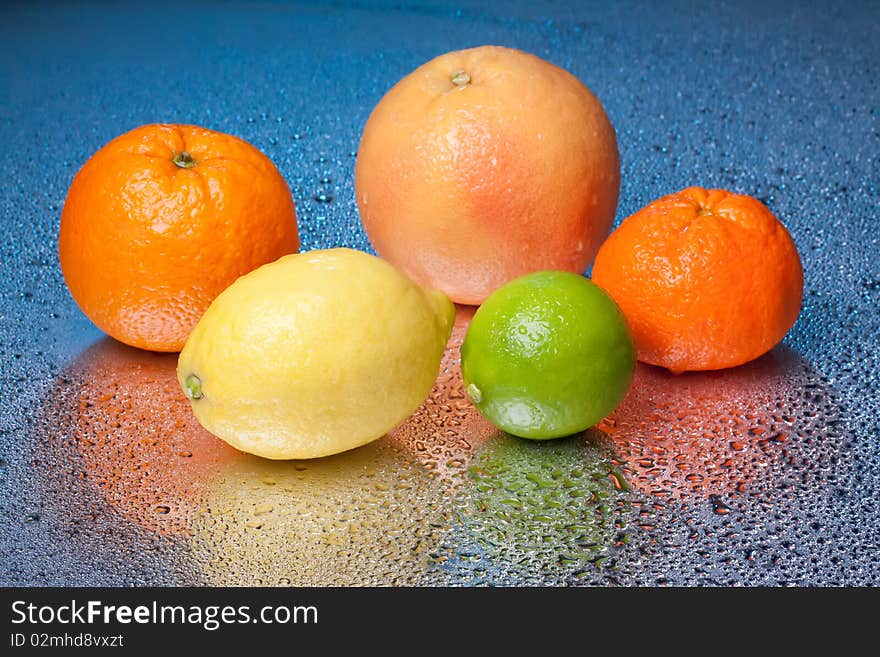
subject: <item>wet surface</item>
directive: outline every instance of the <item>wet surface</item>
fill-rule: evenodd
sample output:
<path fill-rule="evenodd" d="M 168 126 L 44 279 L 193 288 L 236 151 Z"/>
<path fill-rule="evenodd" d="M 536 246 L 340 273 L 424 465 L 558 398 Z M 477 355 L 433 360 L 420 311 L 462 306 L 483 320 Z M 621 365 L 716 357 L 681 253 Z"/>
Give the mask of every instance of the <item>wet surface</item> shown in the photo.
<path fill-rule="evenodd" d="M 103 10 L 101 5 L 31 9 L 21 4 L 0 8 L 0 86 L 3 192 L 0 433 L 0 584 L 172 584 L 665 585 L 860 585 L 880 583 L 880 470 L 877 337 L 880 333 L 880 252 L 876 227 L 880 173 L 879 15 L 874 4 L 806 10 L 764 2 L 680 11 L 617 3 L 612 7 L 502 4 L 487 10 L 465 4 L 338 10 L 261 2 L 258 11 L 233 3 L 213 8 Z M 782 345 L 753 363 L 732 370 L 676 376 L 641 364 L 625 402 L 593 430 L 558 442 L 530 442 L 501 434 L 475 412 L 462 390 L 457 351 L 469 317 L 462 310 L 432 395 L 412 417 L 381 441 L 345 454 L 307 462 L 269 462 L 238 453 L 200 428 L 174 380 L 175 357 L 129 349 L 104 336 L 81 314 L 65 289 L 56 258 L 59 213 L 71 178 L 88 156 L 110 138 L 142 123 L 165 120 L 200 124 L 249 139 L 274 160 L 294 192 L 304 249 L 337 245 L 371 250 L 357 220 L 352 177 L 359 133 L 371 108 L 395 81 L 434 54 L 480 43 L 498 43 L 530 50 L 572 70 L 601 97 L 618 132 L 624 174 L 617 222 L 652 199 L 690 184 L 724 187 L 761 197 L 790 229 L 805 263 L 806 290 L 802 315 Z M 199 52 L 181 61 L 178 44 L 199 42 Z"/>

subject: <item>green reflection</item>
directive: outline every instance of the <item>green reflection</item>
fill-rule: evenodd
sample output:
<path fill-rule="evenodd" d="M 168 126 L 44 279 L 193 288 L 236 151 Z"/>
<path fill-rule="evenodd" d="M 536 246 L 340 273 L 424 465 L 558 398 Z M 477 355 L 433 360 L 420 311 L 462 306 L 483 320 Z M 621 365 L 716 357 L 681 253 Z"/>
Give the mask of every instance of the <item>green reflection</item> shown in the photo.
<path fill-rule="evenodd" d="M 477 543 L 499 567 L 530 571 L 601 564 L 610 547 L 620 538 L 625 525 L 624 514 L 628 507 L 625 494 L 626 482 L 611 460 L 612 455 L 595 440 L 596 433 L 589 432 L 572 438 L 543 442 L 529 441 L 502 434 L 491 440 L 474 456 L 468 471 L 468 480 L 461 492 L 465 500 L 461 512 L 461 520 L 469 538 Z"/>

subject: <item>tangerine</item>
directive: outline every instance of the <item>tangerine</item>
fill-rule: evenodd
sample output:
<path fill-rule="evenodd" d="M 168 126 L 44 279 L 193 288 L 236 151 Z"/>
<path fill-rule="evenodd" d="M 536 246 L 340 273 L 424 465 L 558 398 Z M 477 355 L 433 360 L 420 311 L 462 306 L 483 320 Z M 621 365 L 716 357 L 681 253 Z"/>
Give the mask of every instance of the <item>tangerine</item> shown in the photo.
<path fill-rule="evenodd" d="M 59 240 L 60 263 L 66 283 L 79 307 L 100 329 L 127 345 L 156 351 L 179 352 L 199 318 L 217 294 L 243 274 L 300 248 L 294 204 L 289 188 L 274 164 L 254 146 L 236 137 L 190 125 L 156 124 L 139 127 L 114 139 L 94 154 L 74 177 L 62 212 Z"/>
<path fill-rule="evenodd" d="M 510 48 L 486 46 L 442 54 L 400 80 L 377 104 L 364 128 L 355 166 L 356 195 L 363 226 L 377 253 L 425 287 L 442 290 L 456 303 L 478 304 L 503 283 L 533 271 L 552 269 L 583 273 L 591 263 L 614 218 L 619 193 L 620 169 L 615 131 L 599 99 L 571 73 L 533 55 Z"/>
<path fill-rule="evenodd" d="M 631 325 L 640 361 L 666 368 L 675 373 L 692 370 L 716 370 L 740 365 L 761 356 L 779 343 L 798 318 L 803 292 L 803 269 L 797 249 L 788 231 L 763 203 L 752 197 L 723 190 L 692 187 L 659 199 L 624 220 L 600 248 L 591 277 L 615 299 Z"/>

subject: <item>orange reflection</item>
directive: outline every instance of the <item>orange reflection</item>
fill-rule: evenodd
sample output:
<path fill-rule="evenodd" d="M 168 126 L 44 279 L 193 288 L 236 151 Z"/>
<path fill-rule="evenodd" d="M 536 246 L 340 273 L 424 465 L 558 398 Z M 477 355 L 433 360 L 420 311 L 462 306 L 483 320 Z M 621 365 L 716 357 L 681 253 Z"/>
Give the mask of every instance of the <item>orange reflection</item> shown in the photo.
<path fill-rule="evenodd" d="M 824 400 L 826 393 L 817 382 L 819 377 L 796 352 L 785 347 L 779 347 L 760 359 L 736 368 L 713 372 L 698 372 L 673 375 L 662 369 L 639 363 L 631 390 L 620 406 L 597 427 L 608 436 L 626 474 L 636 488 L 658 497 L 683 500 L 744 493 L 750 485 L 764 478 L 774 460 L 789 456 L 787 444 L 816 412 L 817 394 Z M 725 513 L 727 509 L 721 500 L 715 500 L 715 512 Z"/>
<path fill-rule="evenodd" d="M 72 404 L 70 435 L 85 476 L 100 488 L 109 504 L 128 519 L 149 530 L 167 534 L 185 533 L 206 484 L 224 465 L 244 456 L 207 432 L 198 423 L 180 389 L 175 374 L 177 355 L 152 353 L 128 347 L 106 337 L 85 351 L 62 373 L 62 381 L 70 381 L 64 386 L 76 395 Z"/>

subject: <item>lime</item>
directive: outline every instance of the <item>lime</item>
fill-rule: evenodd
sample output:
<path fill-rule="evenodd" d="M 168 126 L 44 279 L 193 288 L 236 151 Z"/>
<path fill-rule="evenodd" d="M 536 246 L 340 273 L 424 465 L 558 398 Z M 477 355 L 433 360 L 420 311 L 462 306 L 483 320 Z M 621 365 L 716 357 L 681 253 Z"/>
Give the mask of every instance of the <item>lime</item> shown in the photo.
<path fill-rule="evenodd" d="M 497 289 L 476 312 L 470 324 L 461 349 L 462 372 L 467 394 L 483 416 L 503 431 L 523 438 L 542 439 L 562 437 L 585 430 L 610 413 L 624 397 L 630 385 L 635 367 L 635 350 L 630 330 L 623 315 L 611 297 L 585 277 L 562 271 L 542 271 L 520 277 Z"/>
<path fill-rule="evenodd" d="M 240 450 L 272 459 L 304 459 L 329 455 L 363 445 L 384 435 L 416 410 L 432 390 L 454 319 L 454 306 L 442 292 L 424 290 L 383 260 L 359 251 L 340 248 L 288 255 L 239 278 L 214 300 L 189 337 L 178 359 L 177 377 L 201 426 Z"/>

